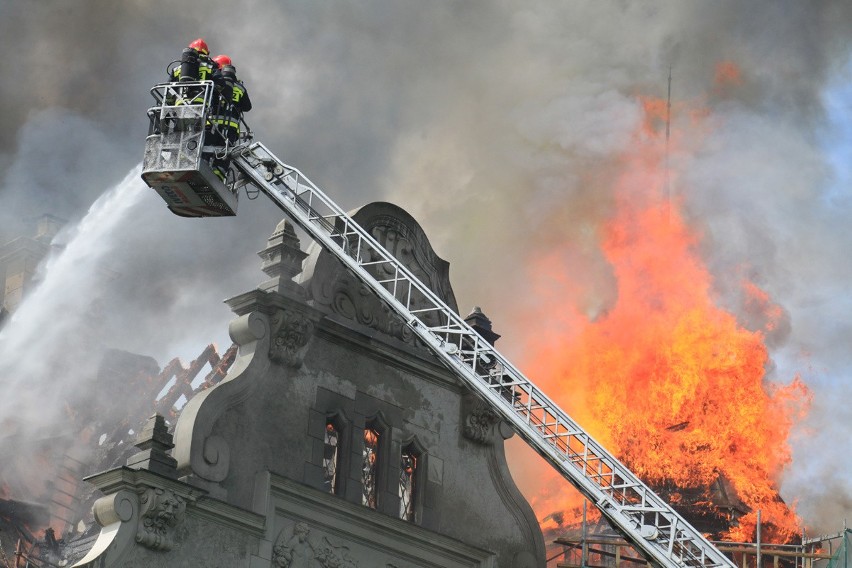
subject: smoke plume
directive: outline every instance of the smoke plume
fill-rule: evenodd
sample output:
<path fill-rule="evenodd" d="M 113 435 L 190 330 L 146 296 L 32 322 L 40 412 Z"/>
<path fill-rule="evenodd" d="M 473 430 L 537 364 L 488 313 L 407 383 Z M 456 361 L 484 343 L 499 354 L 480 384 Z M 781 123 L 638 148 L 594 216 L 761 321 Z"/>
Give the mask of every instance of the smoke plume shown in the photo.
<path fill-rule="evenodd" d="M 701 232 L 701 254 L 713 275 L 717 301 L 746 322 L 753 316 L 740 292 L 744 278 L 760 287 L 786 312 L 783 329 L 767 339 L 773 363 L 767 379 L 784 383 L 799 372 L 814 392 L 814 410 L 793 438 L 793 462 L 781 481 L 781 495 L 797 504 L 810 532 L 835 531 L 852 511 L 852 485 L 838 473 L 852 466 L 848 452 L 850 380 L 850 248 L 848 176 L 835 152 L 850 131 L 848 108 L 836 97 L 849 73 L 852 4 L 841 0 L 812 3 L 743 2 L 490 2 L 307 2 L 262 0 L 206 2 L 189 9 L 163 1 L 6 0 L 0 8 L 0 96 L 6 111 L 0 137 L 0 243 L 28 230 L 28 220 L 46 212 L 75 222 L 140 160 L 147 124 L 148 90 L 189 40 L 202 35 L 215 53 L 229 53 L 255 104 L 247 119 L 258 137 L 283 159 L 301 169 L 346 208 L 377 200 L 396 202 L 420 220 L 440 255 L 451 262 L 453 284 L 463 310 L 480 304 L 503 336 L 499 348 L 523 365 L 522 338 L 513 329 L 552 331 L 564 314 L 529 293 L 531 251 L 562 250 L 560 272 L 575 275 L 563 283 L 565 302 L 590 317 L 606 312 L 616 295 L 615 277 L 600 251 L 600 227 L 612 214 L 617 161 L 643 118 L 642 97 L 666 98 L 669 67 L 672 73 L 672 128 L 681 142 L 669 158 L 686 219 Z M 98 291 L 99 312 L 94 333 L 114 347 L 154 356 L 160 363 L 175 355 L 191 356 L 212 339 L 222 339 L 230 315 L 220 300 L 254 287 L 262 279 L 256 254 L 282 215 L 269 201 L 242 199 L 238 218 L 190 221 L 172 216 L 153 192 L 139 184 L 132 211 L 108 236 L 110 251 L 98 266 L 111 275 Z M 535 492 L 535 472 L 517 468 L 527 491 Z M 45 378 L 32 377 L 28 388 L 46 388 Z"/>

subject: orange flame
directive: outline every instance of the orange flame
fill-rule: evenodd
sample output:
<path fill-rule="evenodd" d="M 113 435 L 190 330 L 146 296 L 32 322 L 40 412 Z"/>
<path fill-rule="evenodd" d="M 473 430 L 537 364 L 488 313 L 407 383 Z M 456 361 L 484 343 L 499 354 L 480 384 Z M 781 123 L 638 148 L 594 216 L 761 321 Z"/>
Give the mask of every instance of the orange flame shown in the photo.
<path fill-rule="evenodd" d="M 715 73 L 715 83 L 719 86 L 737 86 L 743 83 L 742 72 L 739 66 L 735 63 L 731 61 L 723 61 L 718 63 L 717 62 Z"/>
<path fill-rule="evenodd" d="M 364 431 L 364 437 L 365 443 L 369 446 L 375 446 L 378 442 L 378 432 L 367 427 Z"/>
<path fill-rule="evenodd" d="M 559 305 L 564 327 L 547 338 L 538 333 L 526 348 L 529 375 L 546 380 L 546 388 L 582 426 L 650 485 L 701 490 L 725 478 L 749 511 L 725 536 L 735 540 L 754 540 L 756 510 L 761 510 L 765 540 L 788 541 L 800 532 L 800 522 L 793 510 L 779 499 L 774 481 L 792 457 L 786 441 L 792 424 L 804 414 L 811 393 L 797 376 L 789 386 L 770 385 L 764 380 L 768 357 L 763 332 L 771 330 L 783 313 L 762 289 L 750 282 L 744 283 L 750 309 L 763 309 L 765 326 L 754 332 L 743 327 L 733 314 L 719 308 L 713 294 L 713 279 L 697 250 L 701 235 L 687 225 L 676 200 L 671 200 L 665 186 L 659 128 L 654 119 L 666 107 L 656 99 L 644 103 L 647 117 L 629 155 L 623 156 L 615 193 L 616 213 L 601 229 L 602 249 L 617 282 L 617 297 L 606 313 L 593 321 L 566 304 L 565 290 L 554 289 L 553 281 L 570 281 L 570 274 L 560 274 L 562 250 L 540 253 L 529 272 L 548 280 L 533 283 L 534 291 L 547 302 L 550 314 Z M 583 498 L 575 492 L 554 491 L 555 483 L 543 483 L 541 492 L 531 500 L 545 529 L 561 525 L 565 517 L 576 519 Z"/>

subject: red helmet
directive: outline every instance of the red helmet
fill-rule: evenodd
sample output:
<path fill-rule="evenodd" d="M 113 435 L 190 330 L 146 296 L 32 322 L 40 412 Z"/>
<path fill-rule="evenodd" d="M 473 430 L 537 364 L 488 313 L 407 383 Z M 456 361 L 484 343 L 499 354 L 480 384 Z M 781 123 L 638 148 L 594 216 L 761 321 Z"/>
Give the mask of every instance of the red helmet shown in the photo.
<path fill-rule="evenodd" d="M 223 54 L 219 54 L 211 59 L 218 64 L 220 68 L 226 65 L 232 65 L 232 61 L 230 57 Z"/>
<path fill-rule="evenodd" d="M 209 55 L 209 49 L 206 43 L 201 37 L 192 41 L 188 46 L 189 47 L 194 49 L 200 53 L 205 55 Z"/>

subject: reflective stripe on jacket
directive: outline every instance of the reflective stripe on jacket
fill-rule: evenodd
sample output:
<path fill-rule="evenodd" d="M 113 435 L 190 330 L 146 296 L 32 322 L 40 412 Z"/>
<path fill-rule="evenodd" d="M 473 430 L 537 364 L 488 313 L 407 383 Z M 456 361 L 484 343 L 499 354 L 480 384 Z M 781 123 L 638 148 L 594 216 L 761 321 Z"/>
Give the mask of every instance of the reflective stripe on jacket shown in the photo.
<path fill-rule="evenodd" d="M 199 53 L 198 61 L 199 63 L 199 76 L 197 79 L 200 81 L 211 80 L 214 72 L 214 62 L 208 57 Z M 181 65 L 177 65 L 172 72 L 172 77 L 173 81 L 179 81 L 181 77 Z"/>
<path fill-rule="evenodd" d="M 232 128 L 239 132 L 240 127 L 239 122 L 229 117 L 219 116 L 212 116 L 209 120 L 210 123 Z"/>

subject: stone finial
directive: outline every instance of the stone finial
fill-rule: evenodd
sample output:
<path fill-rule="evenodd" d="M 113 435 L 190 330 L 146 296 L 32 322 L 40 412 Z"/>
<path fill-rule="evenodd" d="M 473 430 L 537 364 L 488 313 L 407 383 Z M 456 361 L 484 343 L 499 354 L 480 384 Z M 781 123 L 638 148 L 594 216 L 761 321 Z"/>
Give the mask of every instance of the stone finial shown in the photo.
<path fill-rule="evenodd" d="M 492 331 L 492 321 L 484 314 L 479 306 L 475 306 L 470 314 L 463 319 L 484 339 L 492 346 L 502 336 Z"/>
<path fill-rule="evenodd" d="M 177 479 L 177 461 L 167 453 L 175 446 L 172 442 L 173 438 L 169 432 L 162 415 L 155 413 L 148 421 L 138 436 L 135 446 L 141 450 L 139 453 L 135 454 L 128 459 L 126 465 L 133 469 L 146 469 L 173 479 Z"/>
<path fill-rule="evenodd" d="M 302 272 L 302 264 L 307 255 L 300 247 L 300 242 L 291 223 L 285 219 L 279 223 L 267 242 L 267 248 L 257 253 L 263 260 L 262 269 L 271 279 L 261 284 L 260 289 L 267 291 L 273 291 L 289 295 L 295 295 L 301 299 L 304 295 L 304 290 L 292 280 Z"/>

